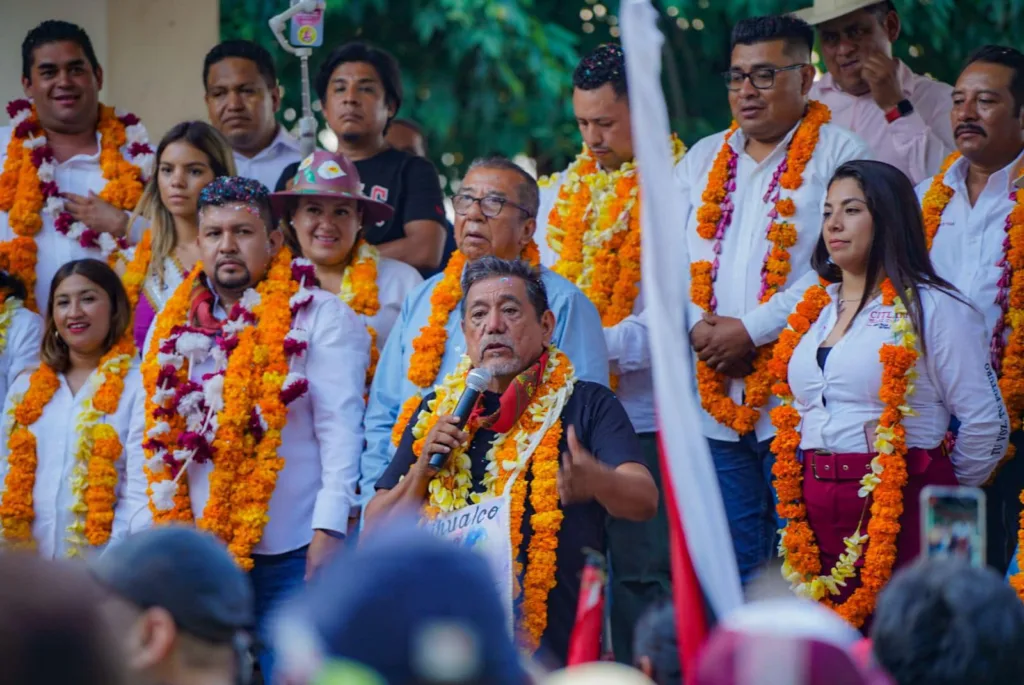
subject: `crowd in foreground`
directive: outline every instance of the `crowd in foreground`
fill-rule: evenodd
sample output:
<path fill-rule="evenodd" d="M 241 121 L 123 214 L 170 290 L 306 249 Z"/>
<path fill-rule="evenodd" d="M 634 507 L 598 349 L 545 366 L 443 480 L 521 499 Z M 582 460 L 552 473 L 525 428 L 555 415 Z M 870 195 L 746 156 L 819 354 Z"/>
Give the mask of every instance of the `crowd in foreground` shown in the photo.
<path fill-rule="evenodd" d="M 539 180 L 503 156 L 474 160 L 450 200 L 455 225 L 415 127 L 396 120 L 403 98 L 399 66 L 386 51 L 356 42 L 331 50 L 314 84 L 339 148 L 300 158 L 297 143 L 275 120 L 280 93 L 271 56 L 251 42 L 227 41 L 209 51 L 202 75 L 210 121 L 175 125 L 153 149 L 138 117 L 98 102 L 103 73 L 86 32 L 64 21 L 46 21 L 28 33 L 22 48 L 24 98 L 7 106 L 12 125 L 0 130 L 0 365 L 5 419 L 0 427 L 0 532 L 5 547 L 30 549 L 43 560 L 81 559 L 121 608 L 100 602 L 129 647 L 128 664 L 152 682 L 178 681 L 154 666 L 180 641 L 197 671 L 247 673 L 252 652 L 265 682 L 305 677 L 331 653 L 350 661 L 329 664 L 342 680 L 369 666 L 387 682 L 490 682 L 492 657 L 501 682 L 522 682 L 518 651 L 543 668 L 565 667 L 582 641 L 667 683 L 703 669 L 644 646 L 654 634 L 673 644 L 668 545 L 640 255 L 641 181 L 635 166 L 624 53 L 608 44 L 582 59 L 573 76 L 573 108 L 585 147 L 565 171 Z M 805 682 L 821 659 L 850 660 L 856 636 L 871 634 L 878 663 L 901 683 L 942 682 L 926 662 L 942 663 L 948 682 L 1018 682 L 1024 578 L 1016 563 L 1024 472 L 1015 456 L 1024 410 L 1024 194 L 1024 55 L 1013 47 L 981 46 L 966 62 L 953 87 L 914 74 L 891 54 L 901 23 L 891 3 L 847 0 L 789 15 L 743 19 L 733 28 L 724 85 L 735 123 L 691 147 L 671 137 L 680 239 L 664 247 L 689 274 L 686 316 L 702 419 L 742 584 L 750 594 L 777 552 L 799 633 L 746 641 L 774 627 L 754 605 L 725 617 L 702 658 L 723 658 L 713 682 L 760 682 L 758 652 L 769 655 L 774 682 Z M 912 564 L 922 551 L 920 493 L 934 485 L 985 487 L 988 571 Z M 580 588 L 593 550 L 608 560 L 607 627 L 580 639 L 578 612 L 592 597 Z M 432 616 L 433 603 L 478 627 L 431 624 L 418 633 L 406 615 Z M 392 529 L 410 515 L 450 545 Z M 908 644 L 883 630 L 908 626 L 918 600 L 927 606 Z M 951 604 L 943 593 L 965 585 L 992 591 Z M 1007 618 L 980 630 L 971 616 L 998 606 Z M 10 557 L 14 574 L 42 575 L 45 565 Z M 811 57 L 816 33 L 829 74 L 817 80 Z M 876 678 L 868 659 L 843 672 Z M 214 570 L 186 570 L 204 557 L 204 544 Z"/>

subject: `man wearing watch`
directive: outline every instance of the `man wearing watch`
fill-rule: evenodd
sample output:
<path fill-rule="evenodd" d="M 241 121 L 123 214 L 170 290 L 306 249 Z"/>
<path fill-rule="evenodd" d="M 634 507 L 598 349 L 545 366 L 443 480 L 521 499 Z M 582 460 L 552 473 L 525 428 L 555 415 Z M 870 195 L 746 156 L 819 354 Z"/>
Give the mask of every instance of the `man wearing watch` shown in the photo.
<path fill-rule="evenodd" d="M 942 161 L 955 147 L 950 122 L 952 86 L 914 73 L 907 65 L 892 56 L 892 45 L 901 32 L 900 20 L 891 0 L 815 0 L 813 6 L 795 13 L 816 28 L 827 73 L 813 85 L 809 96 L 828 106 L 832 113 L 832 122 L 852 131 L 866 141 L 877 159 L 896 166 L 916 184 L 936 174 Z"/>

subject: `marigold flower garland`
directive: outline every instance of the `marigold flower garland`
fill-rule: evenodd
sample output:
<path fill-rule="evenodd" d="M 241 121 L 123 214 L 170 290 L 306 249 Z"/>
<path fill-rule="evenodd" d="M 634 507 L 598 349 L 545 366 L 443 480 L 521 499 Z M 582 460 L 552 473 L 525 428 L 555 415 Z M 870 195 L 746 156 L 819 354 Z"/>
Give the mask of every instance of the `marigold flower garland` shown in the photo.
<path fill-rule="evenodd" d="M 431 309 L 427 324 L 421 328 L 419 335 L 412 341 L 413 352 L 410 358 L 407 378 L 421 391 L 431 386 L 437 380 L 447 342 L 447 325 L 449 317 L 462 299 L 461 279 L 466 260 L 461 251 L 457 250 L 452 254 L 440 280 L 435 287 L 430 297 Z M 392 430 L 392 443 L 397 446 L 411 418 L 421 401 L 422 393 L 418 392 L 404 402 Z M 540 263 L 539 250 L 532 240 L 522 251 L 521 258 L 537 268 Z"/>
<path fill-rule="evenodd" d="M 471 461 L 464 446 L 453 453 L 448 465 L 437 474 L 428 487 L 428 501 L 424 508 L 425 515 L 432 519 L 439 515 L 504 494 L 510 480 L 514 479 L 510 495 L 510 535 L 514 568 L 514 590 L 522 596 L 518 634 L 526 650 L 535 651 L 547 626 L 547 600 L 550 590 L 556 585 L 557 539 L 563 518 L 557 491 L 557 478 L 563 429 L 559 414 L 571 395 L 575 382 L 574 368 L 564 353 L 552 347 L 542 381 L 511 432 L 496 436 L 487 455 L 487 472 L 482 482 L 484 492 L 472 493 Z M 451 413 L 461 394 L 470 365 L 468 357 L 464 357 L 455 371 L 447 376 L 424 412 L 419 415 L 413 429 L 413 453 L 419 457 L 427 434 L 440 416 Z M 532 534 L 526 553 L 525 573 L 522 561 L 523 525 L 527 492 L 534 514 L 529 518 Z M 546 431 L 533 453 L 528 452 L 530 444 L 540 430 Z M 528 484 L 524 473 L 529 466 L 531 477 Z"/>
<path fill-rule="evenodd" d="M 190 521 L 192 514 L 185 476 L 189 462 L 212 459 L 215 465 L 209 481 L 210 494 L 198 525 L 223 539 L 243 570 L 252 568 L 251 549 L 259 542 L 268 519 L 267 510 L 284 460 L 277 455 L 289 405 L 308 392 L 308 379 L 290 369 L 292 361 L 307 352 L 308 332 L 293 328 L 295 316 L 312 302 L 313 293 L 305 287 L 316 283 L 313 265 L 305 259 L 292 260 L 289 250 L 281 249 L 275 257 L 266 278 L 254 289 L 249 289 L 233 307 L 220 335 L 213 337 L 190 328 L 184 323 L 202 265 L 197 265 L 157 318 L 153 341 L 142 370 L 147 391 L 146 468 L 151 509 L 157 522 Z M 203 376 L 202 383 L 191 381 L 189 369 L 211 357 L 216 361 L 215 372 Z"/>
<path fill-rule="evenodd" d="M 903 417 L 915 414 L 909 406 L 918 357 L 917 341 L 905 304 L 887 278 L 881 286 L 883 305 L 894 307 L 893 342 L 882 345 L 879 354 L 883 369 L 879 397 L 885 405 L 875 432 L 877 456 L 871 462 L 871 471 L 862 478 L 859 494 L 870 507 L 871 517 L 864 535 L 859 526 L 844 540 L 846 551 L 832 570 L 822 576 L 820 551 L 808 521 L 803 495 L 803 466 L 799 459 L 801 417 L 792 405 L 793 395 L 788 383 L 789 362 L 799 342 L 833 299 L 821 285 L 815 285 L 808 289 L 778 341 L 770 367 L 780 380 L 772 388 L 783 404 L 771 411 L 772 422 L 778 431 L 771 447 L 777 458 L 773 470 L 779 502 L 777 508 L 779 516 L 786 519 L 779 548 L 783 563 L 783 575 L 791 582 L 795 593 L 818 601 L 835 610 L 854 627 L 859 627 L 874 610 L 878 593 L 890 579 L 896 558 L 896 543 L 903 511 L 903 489 L 907 482 L 905 430 L 902 425 Z M 856 565 L 867 542 L 868 546 L 864 565 L 860 572 L 861 584 L 843 603 L 837 604 L 829 596 L 839 594 L 839 587 L 857 575 Z"/>
<path fill-rule="evenodd" d="M 122 280 L 128 295 L 129 303 L 133 312 L 136 308 L 149 271 L 152 255 L 152 231 L 147 229 L 136 246 L 131 261 L 127 264 Z"/>
<path fill-rule="evenodd" d="M 57 163 L 31 101 L 22 99 L 11 102 L 7 108 L 13 127 L 3 171 L 0 175 L 0 211 L 8 212 L 8 222 L 16 238 L 0 247 L 8 269 L 22 280 L 29 292 L 28 307 L 35 309 L 34 297 L 36 253 L 35 237 L 43 227 L 42 212 L 54 217 L 55 229 L 84 247 L 99 249 L 106 257 L 127 244 L 107 234 L 98 233 L 68 214 L 55 175 Z M 120 112 L 101 104 L 97 128 L 100 135 L 100 166 L 107 184 L 98 196 L 121 210 L 132 211 L 141 197 L 144 183 L 151 173 L 155 159 L 144 128 L 135 115 Z"/>
<path fill-rule="evenodd" d="M 101 421 L 117 411 L 124 388 L 124 380 L 136 352 L 130 330 L 101 359 L 98 367 L 89 380 L 93 393 L 75 420 L 79 437 L 76 449 L 76 463 L 72 475 L 73 506 L 74 520 L 68 530 L 68 557 L 80 556 L 82 546 L 104 546 L 109 540 L 113 525 L 117 480 L 116 462 L 124 450 L 116 430 Z M 28 389 L 12 410 L 14 420 L 8 439 L 8 471 L 4 481 L 4 491 L 0 504 L 0 514 L 5 540 L 18 547 L 35 547 L 32 530 L 35 517 L 33 493 L 38 465 L 37 442 L 30 429 L 42 415 L 45 408 L 59 387 L 59 376 L 50 366 L 43 364 L 30 376 Z"/>
<path fill-rule="evenodd" d="M 369 317 L 376 315 L 380 309 L 379 290 L 377 282 L 379 255 L 378 249 L 361 238 L 353 248 L 355 257 L 345 269 L 338 297 L 358 315 Z M 370 363 L 367 370 L 367 388 L 372 381 L 380 354 L 377 342 L 377 331 L 368 324 L 367 329 L 371 338 Z"/>
<path fill-rule="evenodd" d="M 1024 274 L 1024 194 L 1015 189 L 1009 193 L 1009 198 L 1014 204 L 1005 221 L 1004 256 L 997 264 L 1001 269 L 996 302 L 1000 305 L 1002 312 L 994 327 L 990 344 L 991 363 L 998 376 L 1000 390 L 1009 415 L 1011 433 L 1021 430 L 1024 414 Z M 959 152 L 954 152 L 945 159 L 922 199 L 926 243 L 930 251 L 939 229 L 944 211 L 955 194 L 954 189 L 945 183 L 945 175 L 949 169 L 961 156 Z M 1024 570 L 1024 512 L 1019 521 L 1017 561 L 1020 568 Z M 1020 598 L 1024 601 L 1024 571 L 1011 577 L 1010 581 Z M 1011 443 L 990 480 L 994 479 L 1001 466 L 1015 457 L 1016 447 Z M 1019 497 L 1024 504 L 1024 490 Z"/>
<path fill-rule="evenodd" d="M 24 307 L 23 301 L 17 298 L 11 297 L 5 292 L 0 291 L 0 301 L 2 301 L 2 307 L 0 307 L 0 355 L 7 349 L 7 335 L 16 313 L 20 309 Z"/>
<path fill-rule="evenodd" d="M 765 303 L 786 284 L 791 269 L 789 249 L 796 244 L 797 230 L 788 219 L 796 214 L 796 206 L 792 199 L 781 195 L 782 188 L 792 193 L 801 187 L 805 170 L 817 146 L 821 126 L 830 121 L 831 113 L 825 105 L 812 100 L 787 149 L 787 153 L 776 170 L 762 201 L 771 207 L 768 212 L 769 223 L 766 233 L 770 246 L 762 265 L 762 281 L 758 301 Z M 735 191 L 737 155 L 728 141 L 739 126 L 734 122 L 726 134 L 721 147 L 713 163 L 697 214 L 697 233 L 703 239 L 713 241 L 714 261 L 698 260 L 691 263 L 691 301 L 705 311 L 714 313 L 718 307 L 714 289 L 725 232 L 731 223 L 733 208 L 731 193 Z M 745 378 L 745 400 L 743 404 L 735 403 L 727 393 L 729 379 L 698 359 L 696 371 L 702 406 L 715 420 L 742 435 L 752 432 L 760 417 L 760 409 L 769 401 L 772 378 L 768 369 L 774 346 L 770 344 L 761 347 L 755 356 L 752 373 Z"/>

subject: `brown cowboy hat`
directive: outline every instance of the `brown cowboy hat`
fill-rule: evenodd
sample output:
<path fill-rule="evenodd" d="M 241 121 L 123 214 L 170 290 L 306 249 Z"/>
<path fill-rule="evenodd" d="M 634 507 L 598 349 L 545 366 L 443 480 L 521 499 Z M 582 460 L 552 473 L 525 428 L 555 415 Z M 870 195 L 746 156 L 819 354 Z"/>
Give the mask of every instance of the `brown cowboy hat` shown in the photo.
<path fill-rule="evenodd" d="M 275 216 L 283 217 L 287 214 L 290 199 L 304 197 L 319 197 L 329 199 L 351 199 L 358 201 L 363 213 L 363 225 L 369 225 L 388 220 L 395 212 L 390 205 L 370 198 L 361 192 L 362 186 L 358 171 L 353 163 L 343 155 L 317 150 L 302 161 L 294 178 L 291 190 L 273 193 L 269 196 Z"/>

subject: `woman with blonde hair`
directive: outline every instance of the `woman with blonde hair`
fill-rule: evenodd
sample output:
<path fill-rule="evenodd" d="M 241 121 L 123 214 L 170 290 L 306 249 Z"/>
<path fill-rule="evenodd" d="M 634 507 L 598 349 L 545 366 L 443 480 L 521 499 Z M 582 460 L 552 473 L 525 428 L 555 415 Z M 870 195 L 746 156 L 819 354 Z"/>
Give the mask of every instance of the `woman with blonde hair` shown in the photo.
<path fill-rule="evenodd" d="M 131 312 L 123 283 L 108 265 L 92 258 L 65 263 L 52 279 L 46 311 L 39 366 L 34 372 L 21 374 L 12 385 L 5 402 L 3 427 L 0 431 L 0 524 L 0 548 L 32 548 L 45 558 L 95 557 L 110 543 L 125 535 L 133 512 L 127 511 L 125 467 L 129 451 L 141 463 L 143 423 L 132 419 L 143 414 L 144 395 L 130 323 Z"/>
<path fill-rule="evenodd" d="M 150 224 L 136 248 L 122 275 L 135 314 L 134 333 L 137 347 L 141 349 L 153 318 L 191 270 L 197 260 L 197 204 L 200 190 L 218 176 L 234 176 L 236 172 L 232 150 L 225 138 L 213 127 L 202 121 L 187 121 L 174 126 L 162 139 L 157 149 L 155 172 L 148 182 L 136 212 L 149 220 Z"/>

